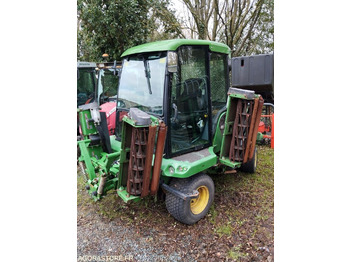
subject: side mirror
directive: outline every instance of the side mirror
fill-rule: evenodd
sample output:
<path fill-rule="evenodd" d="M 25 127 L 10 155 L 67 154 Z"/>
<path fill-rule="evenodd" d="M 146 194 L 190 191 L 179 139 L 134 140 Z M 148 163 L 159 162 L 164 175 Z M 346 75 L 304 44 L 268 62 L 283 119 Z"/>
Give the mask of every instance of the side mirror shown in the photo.
<path fill-rule="evenodd" d="M 168 72 L 172 73 L 176 73 L 177 72 L 178 64 L 177 54 L 178 53 L 174 52 L 169 51 L 167 56 L 168 66 Z"/>

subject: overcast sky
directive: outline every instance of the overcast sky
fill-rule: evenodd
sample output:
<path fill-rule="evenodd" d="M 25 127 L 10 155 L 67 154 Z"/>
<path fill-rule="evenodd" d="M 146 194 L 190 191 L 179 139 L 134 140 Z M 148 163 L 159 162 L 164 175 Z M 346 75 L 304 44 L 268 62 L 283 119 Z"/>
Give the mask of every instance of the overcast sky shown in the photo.
<path fill-rule="evenodd" d="M 178 17 L 183 17 L 184 9 L 184 5 L 182 1 L 180 0 L 170 0 L 171 4 L 171 7 L 176 10 L 176 13 Z"/>

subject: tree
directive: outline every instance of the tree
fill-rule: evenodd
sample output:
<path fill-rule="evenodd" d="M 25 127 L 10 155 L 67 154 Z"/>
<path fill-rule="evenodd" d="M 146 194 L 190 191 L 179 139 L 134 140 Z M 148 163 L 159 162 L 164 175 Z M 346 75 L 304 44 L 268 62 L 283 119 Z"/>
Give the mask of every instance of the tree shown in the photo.
<path fill-rule="evenodd" d="M 93 61 L 100 61 L 103 53 L 108 53 L 111 60 L 115 59 L 119 60 L 122 53 L 130 47 L 154 40 L 162 39 L 162 37 L 174 37 L 181 36 L 181 32 L 180 27 L 174 15 L 174 11 L 168 10 L 169 0 L 153 0 L 149 1 L 145 0 L 78 0 L 77 12 L 78 20 L 78 31 L 77 35 L 78 39 L 78 59 Z M 160 33 L 154 33 L 159 29 Z"/>
<path fill-rule="evenodd" d="M 151 27 L 152 32 L 149 38 L 149 42 L 160 40 L 170 39 L 177 38 L 185 38 L 185 37 L 181 29 L 181 22 L 176 17 L 175 12 L 169 8 L 169 1 L 167 0 L 165 1 L 153 1 L 152 8 L 150 12 L 150 19 L 153 23 Z"/>
<path fill-rule="evenodd" d="M 245 53 L 250 54 L 258 54 L 271 53 L 274 49 L 274 0 L 266 0 L 262 7 L 261 13 L 251 38 L 245 49 Z"/>
<path fill-rule="evenodd" d="M 269 46 L 273 48 L 273 18 L 269 20 L 269 28 L 266 27 L 266 22 L 273 13 L 273 1 L 269 0 L 212 0 L 181 0 L 187 8 L 191 16 L 187 18 L 186 24 L 188 29 L 196 34 L 199 39 L 205 39 L 222 42 L 228 45 L 232 51 L 231 56 L 248 55 L 257 50 L 257 43 L 261 44 L 269 38 L 271 41 L 271 32 L 272 34 L 272 45 Z"/>
<path fill-rule="evenodd" d="M 218 9 L 217 8 L 218 0 L 211 1 L 209 0 L 183 0 L 183 2 L 190 12 L 193 18 L 194 24 L 190 22 L 191 26 L 191 31 L 196 33 L 199 39 L 212 39 L 209 32 L 209 20 L 214 19 L 214 25 L 218 18 L 217 13 Z M 192 26 L 195 25 L 195 27 Z"/>

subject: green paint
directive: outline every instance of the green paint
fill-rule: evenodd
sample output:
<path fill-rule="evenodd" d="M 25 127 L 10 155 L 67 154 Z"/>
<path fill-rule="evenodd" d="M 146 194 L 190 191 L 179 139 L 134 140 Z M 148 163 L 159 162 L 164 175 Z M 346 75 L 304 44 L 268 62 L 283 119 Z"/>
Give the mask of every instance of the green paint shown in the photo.
<path fill-rule="evenodd" d="M 89 119 L 91 119 L 91 113 L 89 109 L 78 112 L 79 113 L 79 118 L 82 134 L 85 137 L 91 134 L 97 133 L 97 130 L 93 123 L 91 123 L 90 124 Z"/>
<path fill-rule="evenodd" d="M 174 39 L 172 40 L 166 40 L 143 44 L 138 46 L 127 49 L 122 55 L 123 57 L 134 54 L 151 52 L 166 51 L 176 51 L 180 46 L 187 45 L 194 45 L 209 46 L 210 51 L 219 53 L 230 54 L 230 48 L 225 44 L 212 41 L 205 40 L 183 39 Z"/>
<path fill-rule="evenodd" d="M 219 153 L 220 151 L 223 135 L 221 132 L 220 127 L 220 121 L 224 116 L 225 112 L 221 114 L 221 115 L 218 119 L 217 125 L 216 127 L 214 136 L 213 141 L 213 150 L 215 153 Z"/>
<path fill-rule="evenodd" d="M 134 196 L 129 194 L 124 187 L 121 187 L 117 189 L 117 193 L 119 197 L 121 197 L 123 201 L 127 203 L 128 201 L 132 201 L 131 200 L 136 202 L 140 200 L 140 197 L 138 196 Z"/>
<path fill-rule="evenodd" d="M 179 161 L 172 159 L 163 159 L 161 167 L 162 172 L 162 176 L 168 177 L 185 178 L 189 177 L 205 170 L 217 164 L 217 156 L 213 151 L 213 147 L 209 147 L 208 149 L 210 154 L 209 156 L 201 158 L 198 160 L 191 163 L 192 162 L 186 161 Z M 171 173 L 171 166 L 174 170 L 174 173 Z M 191 154 L 195 154 L 199 152 L 191 152 L 193 153 L 188 153 Z"/>
<path fill-rule="evenodd" d="M 235 168 L 239 168 L 241 165 L 241 163 L 239 162 L 233 162 L 228 159 L 222 158 L 221 159 L 220 157 L 219 162 L 229 167 Z"/>
<path fill-rule="evenodd" d="M 122 120 L 132 126 L 138 128 L 147 127 L 150 125 L 138 125 L 136 121 L 126 116 L 124 116 Z M 149 115 L 151 120 L 151 122 L 150 126 L 158 126 L 158 122 L 159 122 L 158 118 L 152 115 Z"/>
<path fill-rule="evenodd" d="M 258 132 L 257 135 L 257 143 L 262 143 L 263 139 L 263 134 L 260 132 Z"/>
<path fill-rule="evenodd" d="M 80 161 L 84 162 L 87 168 L 86 168 L 85 172 L 88 173 L 89 177 L 91 180 L 95 178 L 95 168 L 92 163 L 91 158 L 91 148 L 88 148 L 89 142 L 90 144 L 90 140 L 81 140 L 83 141 L 78 141 L 78 143 L 81 153 L 79 160 Z"/>
<path fill-rule="evenodd" d="M 116 137 L 117 136 L 113 135 L 111 136 L 110 137 L 110 141 L 112 150 L 118 152 L 120 151 L 121 147 L 121 141 L 120 143 L 117 139 L 116 141 Z"/>

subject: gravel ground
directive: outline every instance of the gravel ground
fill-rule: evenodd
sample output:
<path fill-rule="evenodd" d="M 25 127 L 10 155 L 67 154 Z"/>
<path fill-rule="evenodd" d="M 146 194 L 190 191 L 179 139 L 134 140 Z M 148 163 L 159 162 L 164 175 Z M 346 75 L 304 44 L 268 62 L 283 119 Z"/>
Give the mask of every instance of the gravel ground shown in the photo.
<path fill-rule="evenodd" d="M 158 232 L 155 230 L 148 230 L 141 233 L 136 229 L 131 226 L 120 225 L 118 222 L 113 221 L 109 221 L 100 217 L 97 213 L 90 212 L 86 214 L 78 210 L 78 258 L 81 256 L 108 256 L 117 257 L 116 261 L 120 260 L 143 261 L 182 261 L 181 256 L 175 252 L 164 255 L 164 249 L 153 244 L 153 236 Z M 164 241 L 166 237 L 162 235 L 159 240 Z M 121 255 L 123 259 L 119 259 Z"/>
<path fill-rule="evenodd" d="M 156 201 L 152 198 L 147 198 L 139 202 L 126 204 L 113 192 L 109 192 L 105 198 L 96 203 L 91 200 L 84 189 L 83 175 L 78 171 L 78 190 L 77 245 L 78 261 L 269 261 L 273 261 L 274 244 L 273 235 L 274 226 L 273 213 L 273 150 L 266 147 L 259 147 L 259 164 L 257 173 L 252 175 L 242 173 L 212 176 L 216 189 L 214 202 L 207 216 L 194 225 L 190 226 L 179 223 L 169 215 L 165 207 L 165 202 L 160 200 Z"/>

